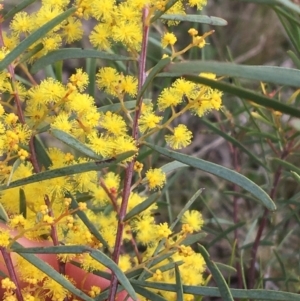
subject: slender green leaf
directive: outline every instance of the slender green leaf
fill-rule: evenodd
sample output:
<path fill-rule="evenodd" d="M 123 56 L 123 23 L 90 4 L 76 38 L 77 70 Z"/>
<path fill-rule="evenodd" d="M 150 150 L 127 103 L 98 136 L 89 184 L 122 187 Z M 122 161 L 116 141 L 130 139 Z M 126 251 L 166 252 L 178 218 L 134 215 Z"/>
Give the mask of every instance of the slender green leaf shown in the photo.
<path fill-rule="evenodd" d="M 222 263 L 216 262 L 215 261 L 216 266 L 221 270 L 223 270 L 230 273 L 235 273 L 237 272 L 236 268 L 233 267 Z"/>
<path fill-rule="evenodd" d="M 177 161 L 173 161 L 171 162 L 170 162 L 162 166 L 161 168 L 164 173 L 169 174 L 174 171 L 180 168 L 187 167 L 189 166 L 187 165 Z"/>
<path fill-rule="evenodd" d="M 132 284 L 132 285 L 136 292 L 137 293 L 143 296 L 148 300 L 163 301 L 168 301 L 160 295 L 157 294 L 140 286 Z"/>
<path fill-rule="evenodd" d="M 16 252 L 22 257 L 47 275 L 52 279 L 59 283 L 61 285 L 69 291 L 80 298 L 86 301 L 93 301 L 93 299 L 88 296 L 79 289 L 77 288 L 69 281 L 62 275 L 55 270 L 48 264 L 41 259 L 32 254 L 27 254 L 30 253 L 36 253 L 33 249 L 35 248 L 30 248 L 32 252 L 28 252 L 28 248 L 20 248 L 22 247 L 19 243 L 15 242 L 14 242 L 11 249 L 18 250 L 14 252 Z M 44 248 L 38 248 L 36 249 L 41 249 L 41 253 Z"/>
<path fill-rule="evenodd" d="M 6 211 L 0 201 L 0 220 L 5 222 L 6 224 L 9 220 L 9 219 L 8 215 Z"/>
<path fill-rule="evenodd" d="M 176 76 L 181 76 L 189 74 L 194 74 L 198 75 L 202 72 L 211 72 L 216 74 L 220 76 L 225 76 L 243 78 L 255 80 L 265 82 L 269 82 L 275 84 L 300 87 L 300 70 L 289 68 L 278 67 L 270 66 L 258 66 L 240 65 L 232 63 L 221 62 L 211 61 L 190 61 L 188 62 L 184 62 L 176 63 L 172 64 L 167 67 L 168 72 L 176 74 Z"/>
<path fill-rule="evenodd" d="M 61 245 L 63 246 L 58 246 L 38 247 L 32 247 L 26 248 L 18 246 L 12 247 L 12 251 L 17 253 L 20 254 L 77 254 L 90 253 L 91 249 L 92 251 L 93 249 L 87 246 L 81 245 Z"/>
<path fill-rule="evenodd" d="M 240 222 L 238 223 L 233 225 L 229 227 L 224 231 L 223 231 L 211 241 L 209 243 L 207 247 L 208 248 L 212 247 L 214 244 L 220 241 L 221 241 L 221 239 L 225 237 L 230 233 L 236 229 L 240 228 L 241 227 L 246 223 L 244 222 Z"/>
<path fill-rule="evenodd" d="M 101 242 L 103 246 L 107 248 L 108 250 L 110 249 L 108 244 L 97 229 L 96 227 L 90 220 L 87 216 L 84 211 L 78 210 L 75 213 L 82 221 L 93 235 Z M 68 193 L 66 195 L 72 199 L 70 206 L 71 209 L 76 209 L 78 208 L 78 204 L 72 194 Z"/>
<path fill-rule="evenodd" d="M 21 64 L 27 61 L 28 60 L 37 53 L 41 50 L 42 50 L 44 46 L 43 45 L 42 43 L 39 43 L 36 45 L 30 50 L 24 54 L 18 62 L 18 64 Z M 32 86 L 31 82 L 30 85 L 31 86 Z"/>
<path fill-rule="evenodd" d="M 169 251 L 168 253 L 161 255 L 157 257 L 151 261 L 150 260 L 150 264 L 147 265 L 148 270 L 149 269 L 153 266 L 155 266 L 159 263 L 166 259 L 170 258 L 176 251 L 174 249 L 173 251 Z M 142 278 L 143 277 L 144 277 L 146 273 L 147 275 L 147 271 L 145 270 L 144 269 L 143 273 L 141 273 L 140 277 Z M 143 276 L 141 277 L 141 274 Z"/>
<path fill-rule="evenodd" d="M 279 138 L 278 137 L 274 135 L 269 133 L 263 132 L 252 130 L 250 130 L 250 131 L 246 133 L 246 136 L 254 137 L 258 136 L 257 137 L 265 138 L 263 139 L 268 139 L 273 142 L 279 142 Z"/>
<path fill-rule="evenodd" d="M 42 166 L 47 170 L 49 169 L 49 168 L 52 164 L 52 162 L 46 150 L 42 141 L 39 136 L 40 135 L 35 135 L 34 140 L 33 139 L 36 154 L 38 161 L 38 163 Z"/>
<path fill-rule="evenodd" d="M 203 118 L 201 121 L 206 125 L 213 131 L 223 138 L 231 143 L 235 146 L 242 150 L 245 153 L 257 163 L 261 166 L 262 166 L 266 169 L 268 169 L 268 168 L 257 156 L 241 143 L 229 134 L 225 133 L 214 125 L 214 124 L 208 121 L 207 119 Z"/>
<path fill-rule="evenodd" d="M 97 301 L 107 301 L 109 296 L 110 291 L 110 287 L 107 288 L 96 297 L 95 298 L 94 300 Z M 124 291 L 124 289 L 122 285 L 118 285 L 117 289 L 117 293 Z M 118 299 L 118 295 L 116 299 L 117 301 Z M 126 300 L 127 301 L 125 298 L 124 301 Z M 121 300 L 123 300 L 122 298 Z"/>
<path fill-rule="evenodd" d="M 244 98 L 258 104 L 271 109 L 282 112 L 295 117 L 300 117 L 300 110 L 297 108 L 280 102 L 265 96 L 261 95 L 250 90 L 238 87 L 232 85 L 202 77 L 196 76 L 183 76 L 188 80 L 210 86 L 210 87 L 239 96 L 239 97 Z"/>
<path fill-rule="evenodd" d="M 137 300 L 136 295 L 128 279 L 120 269 L 115 262 L 102 252 L 86 246 L 80 245 L 72 245 L 70 246 L 60 246 L 44 247 L 22 248 L 14 247 L 13 250 L 25 258 L 24 254 L 32 253 L 37 254 L 76 254 L 89 253 L 91 257 L 102 264 L 106 267 L 110 269 L 117 277 L 119 281 L 123 286 L 132 298 L 132 299 Z"/>
<path fill-rule="evenodd" d="M 285 161 L 278 158 L 274 158 L 271 160 L 279 164 L 290 171 L 294 171 L 295 173 L 300 174 L 300 168 L 297 167 L 293 164 Z"/>
<path fill-rule="evenodd" d="M 250 290 L 242 289 L 230 289 L 233 298 L 246 299 L 258 300 L 289 301 L 300 301 L 300 295 L 295 293 L 291 293 L 279 291 L 270 290 L 262 289 L 254 289 Z M 203 296 L 221 297 L 221 294 L 218 288 L 214 287 L 195 286 L 191 286 L 183 285 L 183 289 L 184 293 Z M 157 282 L 143 281 L 139 280 L 131 279 L 131 283 L 134 285 L 138 285 L 142 287 L 147 287 L 160 290 L 176 292 L 176 284 L 161 283 Z"/>
<path fill-rule="evenodd" d="M 165 67 L 171 62 L 171 59 L 168 57 L 160 60 L 152 69 L 148 75 L 142 87 L 137 96 L 137 101 L 138 103 L 149 85 L 160 71 Z"/>
<path fill-rule="evenodd" d="M 286 270 L 285 265 L 280 255 L 276 250 L 277 249 L 273 249 L 273 252 L 279 264 L 281 271 L 281 272 L 283 275 L 283 276 L 285 279 L 286 281 L 287 274 Z"/>
<path fill-rule="evenodd" d="M 116 104 L 111 104 L 99 107 L 97 110 L 99 111 L 97 112 L 102 112 L 104 113 L 108 111 L 116 112 L 120 110 L 122 108 L 120 103 L 114 103 Z M 124 102 L 124 104 L 125 108 L 130 110 L 135 108 L 136 104 L 136 101 L 134 100 L 130 100 L 132 101 L 128 101 Z"/>
<path fill-rule="evenodd" d="M 259 246 L 274 246 L 274 242 L 265 240 L 261 240 L 259 243 Z M 252 243 L 245 244 L 238 249 L 243 250 L 249 249 L 253 247 L 254 242 L 250 242 Z"/>
<path fill-rule="evenodd" d="M 56 61 L 53 65 L 55 75 L 57 80 L 62 83 L 63 81 L 63 61 Z"/>
<path fill-rule="evenodd" d="M 198 15 L 194 15 L 190 14 L 186 15 L 174 14 L 165 14 L 161 16 L 160 19 L 176 21 L 188 22 L 197 23 L 207 24 L 217 26 L 225 26 L 229 23 L 227 21 L 221 18 L 212 16 Z"/>
<path fill-rule="evenodd" d="M 14 173 L 20 165 L 22 162 L 19 157 L 13 164 L 12 169 L 11 169 L 9 177 L 7 182 L 7 186 L 9 186 L 12 179 Z M 1 188 L 0 190 L 1 192 Z"/>
<path fill-rule="evenodd" d="M 290 57 L 297 68 L 300 69 L 300 60 L 297 56 L 293 51 L 289 50 L 290 51 L 287 51 L 288 56 Z"/>
<path fill-rule="evenodd" d="M 137 215 L 145 210 L 149 207 L 156 202 L 159 196 L 156 192 L 155 194 L 153 194 L 144 201 L 135 207 L 127 213 L 124 219 L 124 223 L 125 222 L 130 219 L 136 215 Z"/>
<path fill-rule="evenodd" d="M 185 212 L 191 207 L 198 197 L 203 191 L 204 189 L 202 188 L 198 190 L 184 206 L 181 210 L 172 224 L 171 223 L 170 229 L 172 230 L 176 227 L 177 223 L 178 223 Z"/>
<path fill-rule="evenodd" d="M 100 156 L 95 152 L 76 138 L 73 136 L 63 131 L 56 129 L 51 129 L 50 133 L 56 138 L 71 147 L 71 148 L 76 150 L 82 154 L 92 159 L 97 160 L 103 160 L 103 157 Z"/>
<path fill-rule="evenodd" d="M 178 265 L 178 266 L 183 264 L 185 262 L 181 260 L 182 261 L 172 261 L 168 263 L 161 266 L 159 266 L 159 268 L 162 272 L 166 272 L 167 271 L 172 270 L 174 269 L 176 264 Z M 151 273 L 149 273 L 149 277 L 153 276 L 153 275 L 157 269 L 156 265 L 155 268 L 154 266 L 151 270 L 150 269 Z"/>
<path fill-rule="evenodd" d="M 167 2 L 163 10 L 161 12 L 159 9 L 151 19 L 151 23 L 155 22 L 158 19 L 167 11 L 179 1 L 180 0 L 171 0 Z"/>
<path fill-rule="evenodd" d="M 285 30 L 287 35 L 289 38 L 293 46 L 294 46 L 298 53 L 300 53 L 300 45 L 298 35 L 298 31 L 297 26 L 293 26 L 289 20 L 287 20 L 285 16 L 284 16 L 274 8 L 275 13 L 276 11 L 277 16 Z"/>
<path fill-rule="evenodd" d="M 149 147 L 164 155 L 168 157 L 189 165 L 193 167 L 215 175 L 238 185 L 246 190 L 256 197 L 267 208 L 272 211 L 276 210 L 276 206 L 267 193 L 257 185 L 250 180 L 244 176 L 234 171 L 219 165 L 197 158 L 178 153 L 159 146 L 146 143 Z"/>
<path fill-rule="evenodd" d="M 17 180 L 11 183 L 8 186 L 4 185 L 0 186 L 0 191 L 2 191 L 13 188 L 41 181 L 55 178 L 65 176 L 91 171 L 98 171 L 104 168 L 114 166 L 125 159 L 135 154 L 131 151 L 120 155 L 116 159 L 112 159 L 100 161 L 90 162 L 78 164 L 71 166 L 55 169 L 39 173 L 23 179 Z"/>
<path fill-rule="evenodd" d="M 129 279 L 137 277 L 144 271 L 144 268 L 139 268 L 132 270 L 128 272 L 126 272 L 126 275 L 128 278 Z"/>
<path fill-rule="evenodd" d="M 296 27 L 298 26 L 299 28 L 300 24 L 300 20 L 294 17 L 294 15 L 289 12 L 291 11 L 286 11 L 288 10 L 282 8 L 278 6 L 276 6 L 272 8 L 277 12 L 277 14 L 283 15 L 281 16 L 285 17 L 288 21 L 289 20 L 290 23 Z"/>
<path fill-rule="evenodd" d="M 5 20 L 12 17 L 17 13 L 24 10 L 24 8 L 25 8 L 36 1 L 37 0 L 23 0 L 22 2 L 15 6 L 3 16 L 4 21 Z"/>
<path fill-rule="evenodd" d="M 11 63 L 27 49 L 56 26 L 66 19 L 76 11 L 76 7 L 73 7 L 62 13 L 53 19 L 42 26 L 25 39 L 16 47 L 1 61 L 0 62 L 0 70 L 2 70 L 8 66 Z"/>
<path fill-rule="evenodd" d="M 198 249 L 205 261 L 207 266 L 211 273 L 219 289 L 221 294 L 222 300 L 227 301 L 234 301 L 230 290 L 223 276 L 218 268 L 214 262 L 210 259 L 210 255 L 204 247 L 200 245 L 198 245 Z"/>
<path fill-rule="evenodd" d="M 120 283 L 126 290 L 130 296 L 133 300 L 137 300 L 137 297 L 135 292 L 131 284 L 126 276 L 121 270 L 115 262 L 113 261 L 103 253 L 98 250 L 92 250 L 90 254 L 91 257 L 105 266 L 111 269 L 118 279 Z"/>
<path fill-rule="evenodd" d="M 110 60 L 115 61 L 126 60 L 124 61 L 135 60 L 132 58 L 101 51 L 96 50 L 92 49 L 70 48 L 62 49 L 53 51 L 42 57 L 35 62 L 32 67 L 31 70 L 32 73 L 35 73 L 46 66 L 54 63 L 60 61 L 68 59 L 91 58 L 97 58 L 105 60 Z"/>
<path fill-rule="evenodd" d="M 27 209 L 26 198 L 24 190 L 21 187 L 19 190 L 19 214 L 24 216 L 25 219 L 27 216 Z"/>
<path fill-rule="evenodd" d="M 198 242 L 205 237 L 206 237 L 206 233 L 202 232 L 198 233 L 192 234 L 186 237 L 182 242 L 182 244 L 187 246 L 190 245 L 194 244 L 194 243 Z"/>
<path fill-rule="evenodd" d="M 293 171 L 290 171 L 291 174 L 294 179 L 300 184 L 300 175 L 297 173 Z"/>
<path fill-rule="evenodd" d="M 300 14 L 300 9 L 299 5 L 296 4 L 289 0 L 276 0 L 276 3 L 279 4 L 280 4 L 289 9 L 297 13 L 298 14 Z"/>
<path fill-rule="evenodd" d="M 97 60 L 94 58 L 87 58 L 86 61 L 86 71 L 88 74 L 89 78 L 89 82 L 87 90 L 89 95 L 93 97 L 94 99 L 95 95 L 96 81 L 96 76 Z"/>
<path fill-rule="evenodd" d="M 179 301 L 183 301 L 184 299 L 183 293 L 183 289 L 181 277 L 179 268 L 177 264 L 175 264 L 175 275 L 176 283 L 177 291 L 176 289 L 177 299 Z"/>

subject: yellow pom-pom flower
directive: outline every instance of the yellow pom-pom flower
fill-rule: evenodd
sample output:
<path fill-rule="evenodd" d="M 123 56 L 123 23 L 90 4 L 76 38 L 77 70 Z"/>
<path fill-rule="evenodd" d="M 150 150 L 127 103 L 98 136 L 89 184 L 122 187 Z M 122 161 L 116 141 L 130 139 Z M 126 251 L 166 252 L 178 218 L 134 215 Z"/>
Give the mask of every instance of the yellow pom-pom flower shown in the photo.
<path fill-rule="evenodd" d="M 192 132 L 188 130 L 188 129 L 185 125 L 181 124 L 174 128 L 174 132 L 173 135 L 167 135 L 166 134 L 165 139 L 168 145 L 174 149 L 179 149 L 185 147 L 191 143 L 192 136 Z"/>
<path fill-rule="evenodd" d="M 149 190 L 162 188 L 166 181 L 166 174 L 160 169 L 151 169 L 147 171 L 146 176 L 147 179 L 149 183 L 149 187 L 151 189 Z"/>
<path fill-rule="evenodd" d="M 185 212 L 181 219 L 181 221 L 183 224 L 187 224 L 195 230 L 193 231 L 200 231 L 202 227 L 204 222 L 202 216 L 200 212 L 195 210 L 190 210 Z"/>

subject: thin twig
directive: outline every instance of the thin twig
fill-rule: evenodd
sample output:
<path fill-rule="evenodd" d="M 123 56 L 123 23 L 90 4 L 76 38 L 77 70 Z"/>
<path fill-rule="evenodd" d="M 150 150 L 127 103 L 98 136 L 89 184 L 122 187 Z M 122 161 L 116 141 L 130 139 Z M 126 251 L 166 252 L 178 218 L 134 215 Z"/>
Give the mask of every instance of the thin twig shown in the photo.
<path fill-rule="evenodd" d="M 115 243 L 115 246 L 112 258 L 116 264 L 118 263 L 121 251 L 121 248 L 125 223 L 124 222 L 124 218 L 126 214 L 129 197 L 130 196 L 132 179 L 134 168 L 134 158 L 128 165 L 125 172 L 124 187 L 122 195 L 122 202 L 120 207 L 119 218 Z M 148 16 L 149 10 L 146 5 L 143 10 L 143 35 L 141 52 L 139 62 L 138 87 L 138 91 L 140 91 L 145 81 L 146 77 L 146 64 L 147 50 L 149 30 L 149 25 L 145 22 Z M 138 122 L 140 115 L 141 111 L 142 99 L 142 95 L 138 101 L 135 113 L 133 124 L 132 133 L 132 137 L 137 141 L 139 133 L 138 132 Z M 114 301 L 116 297 L 118 284 L 118 280 L 115 274 L 113 272 L 111 283 L 111 287 L 109 295 L 108 301 Z"/>

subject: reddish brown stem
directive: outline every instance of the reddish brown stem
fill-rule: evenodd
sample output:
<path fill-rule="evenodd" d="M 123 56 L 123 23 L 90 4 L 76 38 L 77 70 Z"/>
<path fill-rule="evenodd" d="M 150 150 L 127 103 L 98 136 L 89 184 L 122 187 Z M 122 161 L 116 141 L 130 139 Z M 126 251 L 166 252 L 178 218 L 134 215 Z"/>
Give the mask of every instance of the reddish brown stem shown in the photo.
<path fill-rule="evenodd" d="M 269 214 L 269 210 L 265 209 L 255 238 L 251 251 L 251 259 L 249 271 L 249 289 L 253 289 L 255 284 L 255 266 L 258 249 L 259 245 L 262 235 L 263 231 L 265 228 L 267 223 L 267 219 Z M 279 166 L 276 171 L 274 177 L 273 184 L 269 195 L 272 200 L 275 200 L 277 190 L 282 172 L 282 168 L 283 167 Z M 294 142 L 292 139 L 286 146 L 284 150 L 283 150 L 280 158 L 285 159 L 290 153 L 292 149 Z"/>
<path fill-rule="evenodd" d="M 121 251 L 121 246 L 122 244 L 124 227 L 125 225 L 123 221 L 126 214 L 128 202 L 131 190 L 132 176 L 133 176 L 134 160 L 132 160 L 128 165 L 125 172 L 124 187 L 122 197 L 122 202 L 120 207 L 118 227 L 117 228 L 117 233 L 115 242 L 115 246 L 113 254 L 113 259 L 115 263 L 118 263 Z M 148 7 L 144 7 L 143 12 L 143 34 L 141 52 L 139 62 L 138 87 L 138 91 L 140 91 L 144 83 L 146 78 L 146 74 L 145 70 L 146 66 L 147 48 L 148 43 L 149 27 L 145 22 L 148 16 L 149 11 Z M 138 136 L 138 122 L 141 110 L 142 100 L 142 96 L 138 101 L 135 113 L 132 131 L 132 136 L 137 142 Z M 112 275 L 111 286 L 108 301 L 114 301 L 116 296 L 118 284 L 118 280 L 115 274 Z"/>
<path fill-rule="evenodd" d="M 9 276 L 11 281 L 13 281 L 16 286 L 16 291 L 15 289 L 16 296 L 18 301 L 22 301 L 24 300 L 22 295 L 20 286 L 17 278 L 12 260 L 10 255 L 6 250 L 5 248 L 1 247 L 0 248 L 1 252 L 5 263 L 8 271 Z"/>
<path fill-rule="evenodd" d="M 99 181 L 100 183 L 100 185 L 104 190 L 110 199 L 114 208 L 115 212 L 118 214 L 119 214 L 119 210 L 116 198 L 115 197 L 110 191 L 107 187 L 103 179 L 101 177 Z"/>
<path fill-rule="evenodd" d="M 56 225 L 51 225 L 51 233 L 50 235 L 54 246 L 58 246 L 59 245 L 59 241 L 57 232 Z M 52 208 L 51 203 L 49 199 L 48 195 L 45 195 L 44 199 L 46 206 L 47 204 L 49 216 L 53 217 L 54 219 L 54 214 Z M 58 259 L 58 263 L 59 269 L 60 274 L 65 275 L 65 263 L 62 261 Z"/>

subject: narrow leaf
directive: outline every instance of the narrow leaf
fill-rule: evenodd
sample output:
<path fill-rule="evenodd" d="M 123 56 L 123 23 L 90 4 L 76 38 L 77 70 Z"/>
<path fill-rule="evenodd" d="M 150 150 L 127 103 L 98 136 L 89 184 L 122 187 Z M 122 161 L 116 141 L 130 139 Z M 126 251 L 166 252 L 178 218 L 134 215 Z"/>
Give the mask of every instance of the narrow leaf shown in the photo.
<path fill-rule="evenodd" d="M 200 232 L 202 233 L 198 233 L 187 236 L 182 242 L 182 244 L 188 246 L 200 241 L 202 239 L 205 237 L 206 237 L 206 233 Z"/>
<path fill-rule="evenodd" d="M 170 162 L 162 166 L 161 168 L 164 173 L 169 174 L 174 171 L 180 168 L 187 167 L 189 166 L 187 165 L 177 161 L 173 161 L 171 162 Z"/>
<path fill-rule="evenodd" d="M 98 171 L 104 168 L 114 166 L 125 159 L 135 154 L 131 151 L 120 155 L 116 159 L 112 159 L 100 161 L 83 163 L 61 168 L 51 170 L 32 175 L 32 176 L 12 182 L 9 186 L 4 185 L 0 186 L 0 191 L 2 191 L 16 187 L 33 183 L 41 181 L 55 178 L 65 176 L 91 171 Z"/>
<path fill-rule="evenodd" d="M 18 247 L 13 247 L 14 252 L 16 252 L 25 258 L 24 254 L 30 253 L 39 254 L 76 254 L 89 253 L 91 257 L 102 264 L 106 267 L 110 269 L 117 277 L 120 283 L 124 286 L 131 297 L 135 300 L 137 300 L 136 295 L 128 279 L 120 269 L 115 262 L 102 252 L 100 250 L 96 250 L 86 246 L 80 245 L 72 245 L 70 246 L 60 246 L 44 247 L 22 248 Z M 63 276 L 59 274 L 61 277 Z"/>
<path fill-rule="evenodd" d="M 279 4 L 280 4 L 293 11 L 297 13 L 298 14 L 300 14 L 300 9 L 299 5 L 296 5 L 298 4 L 291 2 L 293 1 L 285 0 L 276 0 L 276 3 Z"/>
<path fill-rule="evenodd" d="M 188 80 L 210 86 L 210 87 L 239 96 L 240 98 L 244 98 L 258 104 L 271 109 L 282 112 L 295 117 L 300 117 L 300 111 L 298 108 L 291 106 L 270 98 L 262 95 L 258 93 L 253 92 L 250 90 L 242 88 L 232 85 L 217 81 L 202 77 L 196 76 L 183 76 Z"/>
<path fill-rule="evenodd" d="M 245 136 L 256 137 L 254 136 L 260 137 L 264 139 L 268 139 L 272 141 L 273 142 L 279 142 L 279 138 L 274 135 L 273 135 L 269 133 L 259 131 L 251 130 L 245 134 L 247 135 Z"/>
<path fill-rule="evenodd" d="M 134 58 L 124 56 L 96 50 L 92 49 L 70 48 L 62 49 L 53 51 L 42 57 L 36 61 L 33 65 L 31 69 L 31 73 L 35 73 L 46 66 L 50 65 L 56 62 L 68 59 L 91 58 L 97 58 L 105 60 L 120 61 L 125 61 L 134 60 Z"/>
<path fill-rule="evenodd" d="M 0 70 L 2 70 L 8 66 L 11 63 L 27 49 L 42 37 L 43 37 L 51 30 L 56 26 L 66 19 L 76 11 L 76 10 L 75 6 L 62 13 L 53 19 L 42 26 L 25 39 L 16 47 L 1 61 L 0 62 Z"/>
<path fill-rule="evenodd" d="M 109 250 L 109 247 L 106 241 L 99 232 L 96 227 L 90 220 L 87 216 L 84 211 L 78 210 L 77 210 L 75 214 L 79 217 L 89 230 L 102 244 L 105 247 Z M 69 193 L 66 195 L 72 199 L 70 206 L 71 209 L 76 209 L 78 208 L 78 204 L 74 197 Z"/>
<path fill-rule="evenodd" d="M 137 297 L 135 292 L 131 284 L 126 276 L 121 270 L 116 263 L 103 253 L 98 250 L 92 250 L 90 254 L 91 257 L 102 264 L 107 267 L 115 274 L 118 279 L 120 283 L 126 290 L 130 296 L 133 300 L 137 300 Z"/>
<path fill-rule="evenodd" d="M 23 0 L 22 2 L 15 6 L 9 11 L 4 15 L 3 19 L 5 20 L 12 17 L 17 13 L 21 11 L 28 6 L 36 1 L 37 0 Z"/>
<path fill-rule="evenodd" d="M 0 220 L 5 222 L 6 223 L 8 222 L 9 218 L 7 213 L 2 204 L 0 202 Z"/>
<path fill-rule="evenodd" d="M 191 207 L 198 197 L 202 192 L 205 189 L 199 189 L 191 198 L 185 205 L 181 210 L 172 224 L 171 223 L 170 229 L 172 230 L 176 227 L 177 223 L 178 223 L 185 212 Z"/>
<path fill-rule="evenodd" d="M 167 11 L 179 1 L 180 0 L 171 0 L 167 2 L 163 10 L 161 12 L 159 9 L 151 19 L 151 23 L 155 22 L 158 19 Z"/>
<path fill-rule="evenodd" d="M 153 194 L 144 201 L 135 207 L 130 211 L 127 213 L 124 219 L 124 223 L 125 222 L 130 219 L 136 215 L 137 215 L 145 210 L 149 207 L 154 203 L 156 202 L 159 195 L 156 193 L 154 194 Z"/>
<path fill-rule="evenodd" d="M 137 293 L 145 297 L 147 301 L 148 300 L 163 301 L 168 301 L 160 295 L 157 294 L 140 286 L 132 284 L 132 285 L 136 292 Z"/>
<path fill-rule="evenodd" d="M 153 266 L 155 266 L 159 263 L 166 259 L 171 257 L 176 251 L 169 251 L 168 253 L 161 255 L 157 257 L 151 261 L 150 260 L 150 264 L 147 265 L 148 270 L 149 269 Z M 148 271 L 144 270 L 143 276 L 147 273 L 147 272 Z"/>
<path fill-rule="evenodd" d="M 76 150 L 82 154 L 92 159 L 99 160 L 103 160 L 103 157 L 100 156 L 95 152 L 76 138 L 73 136 L 63 131 L 56 129 L 51 129 L 50 133 L 56 138 L 72 148 Z"/>
<path fill-rule="evenodd" d="M 88 94 L 94 98 L 95 97 L 96 79 L 97 60 L 94 58 L 87 58 L 86 61 L 86 71 L 89 77 L 89 82 L 87 90 Z"/>
<path fill-rule="evenodd" d="M 177 301 L 182 301 L 184 300 L 183 291 L 182 282 L 179 268 L 177 264 L 175 264 L 175 273 L 176 285 L 177 289 L 176 291 L 177 297 Z"/>
<path fill-rule="evenodd" d="M 161 16 L 160 19 L 178 21 L 188 22 L 197 23 L 208 24 L 216 26 L 225 26 L 229 23 L 227 21 L 221 18 L 212 16 L 198 15 L 194 15 L 190 14 L 186 15 L 174 14 L 165 14 Z"/>
<path fill-rule="evenodd" d="M 272 200 L 266 192 L 261 188 L 250 180 L 244 176 L 234 171 L 219 165 L 197 158 L 178 153 L 156 145 L 146 143 L 149 147 L 164 155 L 168 157 L 189 165 L 193 167 L 215 175 L 238 185 L 246 190 L 256 197 L 257 199 L 261 201 L 263 205 L 270 210 L 273 211 L 276 209 L 276 206 Z"/>
<path fill-rule="evenodd" d="M 211 241 L 209 243 L 207 246 L 207 250 L 208 249 L 225 237 L 227 237 L 227 235 L 236 229 L 240 228 L 241 227 L 246 223 L 244 222 L 240 222 L 238 223 L 233 225 L 229 227 L 224 231 L 223 231 L 218 235 Z"/>
<path fill-rule="evenodd" d="M 297 68 L 300 69 L 300 60 L 294 52 L 290 50 L 288 50 L 287 53 L 289 57 L 290 57 Z"/>
<path fill-rule="evenodd" d="M 257 163 L 261 166 L 262 166 L 266 169 L 268 169 L 266 165 L 246 147 L 241 143 L 229 134 L 225 133 L 214 125 L 214 124 L 208 121 L 207 119 L 203 118 L 201 121 L 206 125 L 213 131 L 223 138 L 231 143 L 235 146 L 239 148 Z"/>
<path fill-rule="evenodd" d="M 14 242 L 12 246 L 13 249 L 17 249 L 18 250 L 18 254 L 29 262 L 47 275 L 52 279 L 59 283 L 61 285 L 69 291 L 80 298 L 86 301 L 93 301 L 93 299 L 88 296 L 81 291 L 81 290 L 77 288 L 69 281 L 62 275 L 55 270 L 48 264 L 46 263 L 41 259 L 32 254 L 27 254 L 25 253 L 27 249 L 25 248 L 20 248 L 22 247 L 19 243 L 15 242 Z M 33 249 L 35 248 L 30 248 Z M 43 249 L 45 248 L 40 248 Z"/>
<path fill-rule="evenodd" d="M 52 164 L 52 162 L 46 150 L 42 141 L 38 135 L 37 134 L 34 138 L 34 145 L 36 153 L 38 159 L 38 163 L 42 166 L 47 170 Z"/>
<path fill-rule="evenodd" d="M 289 301 L 300 301 L 300 295 L 295 293 L 291 293 L 279 291 L 260 289 L 253 289 L 249 290 L 243 289 L 230 289 L 233 298 L 246 299 L 258 300 Z M 184 293 L 189 294 L 204 296 L 221 297 L 221 294 L 218 288 L 213 287 L 195 286 L 191 286 L 183 285 L 183 289 Z M 143 281 L 139 280 L 131 279 L 131 283 L 134 285 L 138 285 L 142 287 L 147 287 L 159 290 L 170 291 L 176 292 L 176 284 L 161 283 L 157 282 Z"/>
<path fill-rule="evenodd" d="M 235 273 L 237 272 L 236 268 L 233 267 L 222 263 L 216 262 L 215 261 L 216 266 L 221 270 L 223 270 L 230 273 Z"/>
<path fill-rule="evenodd" d="M 274 158 L 271 160 L 277 163 L 290 171 L 292 171 L 298 174 L 300 174 L 300 168 L 297 167 L 293 164 L 286 161 L 282 160 L 278 158 Z"/>
<path fill-rule="evenodd" d="M 27 215 L 27 209 L 26 198 L 24 190 L 21 187 L 19 190 L 19 213 L 21 216 L 22 214 L 25 219 Z"/>
<path fill-rule="evenodd" d="M 37 53 L 41 50 L 42 50 L 44 46 L 43 45 L 42 43 L 38 43 L 38 44 L 34 46 L 31 50 L 27 51 L 18 61 L 18 64 L 21 64 L 27 61 L 28 60 Z M 30 86 L 32 85 L 30 82 Z"/>
<path fill-rule="evenodd" d="M 122 108 L 120 103 L 116 103 L 114 104 L 113 104 L 102 106 L 97 109 L 99 111 L 97 112 L 102 112 L 104 113 L 108 111 L 116 112 L 117 111 L 121 110 L 121 108 Z M 128 101 L 124 102 L 124 104 L 125 108 L 130 109 L 128 110 L 134 109 L 136 105 L 136 101 L 134 100 L 130 100 L 132 101 Z"/>
<path fill-rule="evenodd" d="M 278 67 L 272 66 L 258 66 L 240 65 L 232 63 L 221 62 L 211 61 L 200 61 L 195 61 L 183 62 L 177 63 L 173 63 L 167 68 L 168 72 L 176 74 L 177 76 L 181 76 L 189 74 L 194 74 L 198 75 L 202 72 L 211 72 L 216 74 L 220 76 L 225 76 L 243 78 L 265 82 L 269 82 L 275 84 L 299 87 L 300 85 L 300 70 L 289 68 Z"/>

